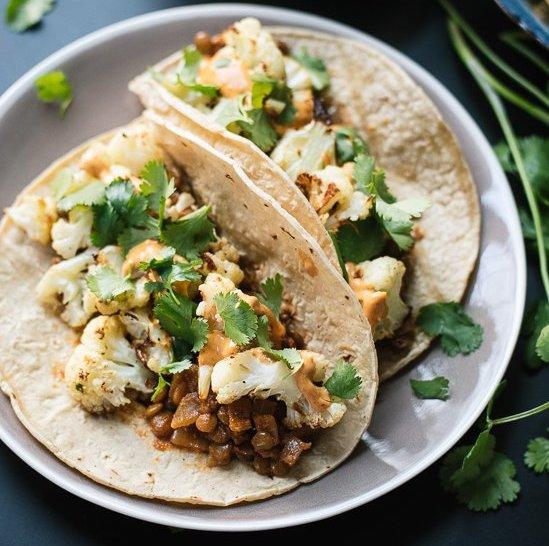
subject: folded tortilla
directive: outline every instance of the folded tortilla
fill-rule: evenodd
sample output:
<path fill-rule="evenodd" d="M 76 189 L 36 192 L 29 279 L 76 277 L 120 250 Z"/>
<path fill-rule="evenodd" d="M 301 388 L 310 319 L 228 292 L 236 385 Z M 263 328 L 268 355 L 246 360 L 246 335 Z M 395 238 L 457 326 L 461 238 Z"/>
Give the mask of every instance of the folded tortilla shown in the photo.
<path fill-rule="evenodd" d="M 368 144 L 377 164 L 384 170 L 390 191 L 399 199 L 411 197 L 426 197 L 431 204 L 418 223 L 422 237 L 405 257 L 407 271 L 403 296 L 414 318 L 422 306 L 438 301 L 460 301 L 464 295 L 478 255 L 480 232 L 480 209 L 474 182 L 458 142 L 425 92 L 395 63 L 373 48 L 360 42 L 303 29 L 276 27 L 265 29 L 291 49 L 305 47 L 311 55 L 321 58 L 325 63 L 331 78 L 331 86 L 328 94 L 336 111 L 334 122 L 356 128 Z M 145 106 L 155 110 L 174 124 L 191 131 L 221 153 L 238 162 L 251 181 L 278 201 L 318 241 L 330 260 L 336 264 L 335 250 L 315 211 L 292 180 L 264 153 L 250 141 L 216 124 L 206 115 L 173 95 L 154 79 L 149 71 L 130 82 L 130 90 L 137 94 Z M 377 343 L 380 379 L 386 379 L 412 361 L 428 348 L 431 338 L 415 327 L 404 336 L 405 342 L 400 349 L 386 341 Z M 154 66 L 152 72 L 169 73 L 181 59 L 179 51 Z"/>
<path fill-rule="evenodd" d="M 293 297 L 299 319 L 295 328 L 304 339 L 306 348 L 322 353 L 332 361 L 343 357 L 352 361 L 362 379 L 362 389 L 357 399 L 351 402 L 341 422 L 331 429 L 321 431 L 312 449 L 286 477 L 264 477 L 237 460 L 226 467 L 207 467 L 205 455 L 178 449 L 156 450 L 157 442 L 144 418 L 144 407 L 135 402 L 112 413 L 103 415 L 89 414 L 71 397 L 62 378 L 64 366 L 77 342 L 77 334 L 41 304 L 34 295 L 36 286 L 54 256 L 49 247 L 33 242 L 5 215 L 0 224 L 0 276 L 4 289 L 0 303 L 0 314 L 3 334 L 0 341 L 0 383 L 18 417 L 31 434 L 61 460 L 97 482 L 133 495 L 170 501 L 226 506 L 238 502 L 261 499 L 290 490 L 301 483 L 314 480 L 340 464 L 352 451 L 369 423 L 378 383 L 376 356 L 370 329 L 352 292 L 327 259 L 316 241 L 275 200 L 249 181 L 241 167 L 189 133 L 181 130 L 171 131 L 153 113 L 149 118 L 135 121 L 146 124 L 177 166 L 185 170 L 196 199 L 212 206 L 211 216 L 221 231 L 249 260 L 261 267 L 267 276 L 276 272 L 283 276 L 285 288 Z M 50 184 L 60 171 L 75 164 L 94 142 L 110 140 L 112 132 L 93 139 L 65 155 L 42 173 L 23 191 L 18 200 L 27 194 L 47 195 Z"/>

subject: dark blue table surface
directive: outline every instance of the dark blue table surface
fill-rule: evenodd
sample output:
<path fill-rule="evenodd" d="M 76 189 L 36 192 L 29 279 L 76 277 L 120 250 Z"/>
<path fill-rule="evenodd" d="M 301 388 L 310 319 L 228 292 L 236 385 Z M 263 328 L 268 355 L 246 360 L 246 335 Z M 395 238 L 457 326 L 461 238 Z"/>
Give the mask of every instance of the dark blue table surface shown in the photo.
<path fill-rule="evenodd" d="M 536 476 L 522 465 L 522 455 L 529 439 L 543 434 L 548 424 L 547 415 L 540 415 L 531 419 L 497 429 L 498 448 L 514 459 L 522 489 L 518 501 L 495 512 L 480 514 L 467 511 L 441 490 L 438 479 L 439 462 L 399 489 L 365 506 L 329 520 L 295 528 L 269 532 L 269 537 L 286 541 L 296 539 L 311 540 L 331 532 L 346 542 L 352 532 L 362 533 L 361 543 L 383 541 L 392 544 L 452 545 L 471 544 L 493 545 L 520 544 L 536 545 L 549 544 L 547 476 Z M 155 544 L 187 544 L 197 539 L 238 538 L 190 531 L 174 532 L 167 528 L 138 521 L 95 506 L 67 493 L 40 476 L 0 443 L 0 544 L 54 546 L 66 544 L 95 545 L 141 542 Z M 316 13 L 350 24 L 391 44 L 421 64 L 450 89 L 468 109 L 493 144 L 501 139 L 500 131 L 484 98 L 453 53 L 448 39 L 444 15 L 435 0 L 393 1 L 373 0 L 337 3 L 324 7 L 317 3 L 295 0 L 276 4 Z M 56 8 L 36 30 L 19 35 L 11 33 L 0 23 L 0 93 L 33 65 L 69 42 L 99 28 L 135 15 L 188 3 L 171 0 L 58 0 Z M 495 413 L 503 415 L 536 405 L 547 399 L 547 370 L 534 374 L 526 373 L 521 364 L 522 343 L 520 341 L 508 371 L 509 385 Z M 459 0 L 460 8 L 473 24 L 503 52 L 503 46 L 496 41 L 497 33 L 513 26 L 490 0 Z M 542 133 L 542 129 L 519 112 L 510 110 L 518 134 Z M 529 255 L 528 296 L 530 301 L 542 295 L 533 257 Z M 263 538 L 254 533 L 237 537 L 245 544 L 254 544 Z"/>

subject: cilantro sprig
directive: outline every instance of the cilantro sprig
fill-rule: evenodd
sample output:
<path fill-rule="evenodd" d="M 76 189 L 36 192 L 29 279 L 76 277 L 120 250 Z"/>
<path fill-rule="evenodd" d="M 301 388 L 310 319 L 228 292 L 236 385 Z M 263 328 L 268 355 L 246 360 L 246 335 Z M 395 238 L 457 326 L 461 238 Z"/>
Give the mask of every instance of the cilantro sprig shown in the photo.
<path fill-rule="evenodd" d="M 483 329 L 467 315 L 460 304 L 455 302 L 439 302 L 424 306 L 420 310 L 417 319 L 418 326 L 426 333 L 431 336 L 440 336 L 441 346 L 444 352 L 450 356 L 455 356 L 460 353 L 465 355 L 475 351 L 480 347 L 483 337 Z"/>
<path fill-rule="evenodd" d="M 368 152 L 368 147 L 366 143 L 359 135 L 355 128 L 348 127 L 342 127 L 336 130 L 335 137 L 336 156 L 338 165 L 342 165 L 347 162 L 354 161 L 357 156 L 362 155 L 366 155 Z"/>
<path fill-rule="evenodd" d="M 240 298 L 236 292 L 230 292 L 226 294 L 219 294 L 214 297 L 214 301 L 219 315 L 223 320 L 224 334 L 238 345 L 247 345 L 256 335 L 258 327 L 258 318 L 251 306 Z"/>
<path fill-rule="evenodd" d="M 538 474 L 549 472 L 549 439 L 542 437 L 538 437 L 529 441 L 524 457 L 524 464 Z"/>
<path fill-rule="evenodd" d="M 260 291 L 257 295 L 258 299 L 272 311 L 275 316 L 279 317 L 282 302 L 283 292 L 283 279 L 281 275 L 277 273 L 272 277 L 268 278 L 260 284 Z"/>
<path fill-rule="evenodd" d="M 540 413 L 549 409 L 549 401 L 527 411 L 505 417 L 495 419 L 490 415 L 496 398 L 503 390 L 505 383 L 501 383 L 487 406 L 483 429 L 472 445 L 459 446 L 450 451 L 444 459 L 439 474 L 444 489 L 455 495 L 459 503 L 464 504 L 473 511 L 484 511 L 496 509 L 503 503 L 513 502 L 517 497 L 521 487 L 515 479 L 516 469 L 513 461 L 503 454 L 495 451 L 496 439 L 491 432 L 494 426 L 512 422 Z"/>
<path fill-rule="evenodd" d="M 310 76 L 313 89 L 318 92 L 322 91 L 330 85 L 330 76 L 323 60 L 317 57 L 311 56 L 306 48 L 302 47 L 293 53 L 293 57 L 300 65 L 304 67 Z"/>
<path fill-rule="evenodd" d="M 182 51 L 182 58 L 180 67 L 177 76 L 179 82 L 190 90 L 197 92 L 213 99 L 218 95 L 218 87 L 211 85 L 206 85 L 197 83 L 197 78 L 201 60 L 202 60 L 202 54 L 195 48 L 197 47 L 191 45 L 186 47 Z"/>
<path fill-rule="evenodd" d="M 73 92 L 72 87 L 67 77 L 63 71 L 59 70 L 55 70 L 44 74 L 38 77 L 34 83 L 38 99 L 43 102 L 48 103 L 59 103 L 59 115 L 63 117 L 67 110 L 73 99 Z"/>
<path fill-rule="evenodd" d="M 127 277 L 123 277 L 119 274 L 110 266 L 98 266 L 95 270 L 89 273 L 86 277 L 86 283 L 91 292 L 95 294 L 101 301 L 109 302 L 118 297 L 134 291 L 134 285 Z"/>

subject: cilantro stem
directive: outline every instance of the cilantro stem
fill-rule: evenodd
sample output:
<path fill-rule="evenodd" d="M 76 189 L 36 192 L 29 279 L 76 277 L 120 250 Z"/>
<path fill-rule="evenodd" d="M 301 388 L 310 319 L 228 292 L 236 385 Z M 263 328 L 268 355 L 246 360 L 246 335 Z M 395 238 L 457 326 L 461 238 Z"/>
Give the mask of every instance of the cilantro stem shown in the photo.
<path fill-rule="evenodd" d="M 501 418 L 493 419 L 488 419 L 487 422 L 488 427 L 490 428 L 495 425 L 499 425 L 516 421 L 541 413 L 549 409 L 549 401 L 540 405 L 525 411 L 516 414 Z"/>
<path fill-rule="evenodd" d="M 508 31 L 510 32 L 505 32 L 500 35 L 501 40 L 529 60 L 547 75 L 549 75 L 549 64 L 531 48 L 524 44 L 523 41 L 526 36 L 522 31 Z"/>
<path fill-rule="evenodd" d="M 545 106 L 549 106 L 549 97 L 542 90 L 535 86 L 514 69 L 491 49 L 479 36 L 461 16 L 453 6 L 446 0 L 439 0 L 443 7 L 447 12 L 451 18 L 483 54 L 491 62 L 501 70 L 510 78 L 542 102 Z M 520 107 L 525 109 L 530 108 L 536 112 L 538 108 L 512 91 L 489 72 L 484 69 L 488 78 L 492 80 L 491 84 L 494 89 L 503 96 Z M 549 118 L 549 114 L 543 110 L 539 109 L 539 119 L 548 123 Z"/>
<path fill-rule="evenodd" d="M 549 277 L 546 252 L 543 237 L 542 225 L 538 206 L 515 135 L 506 112 L 504 105 L 492 86 L 492 82 L 478 59 L 466 44 L 460 31 L 454 21 L 449 20 L 448 24 L 450 37 L 456 51 L 481 88 L 492 107 L 501 127 L 516 165 L 528 203 L 535 227 L 541 276 L 547 298 L 549 299 Z"/>

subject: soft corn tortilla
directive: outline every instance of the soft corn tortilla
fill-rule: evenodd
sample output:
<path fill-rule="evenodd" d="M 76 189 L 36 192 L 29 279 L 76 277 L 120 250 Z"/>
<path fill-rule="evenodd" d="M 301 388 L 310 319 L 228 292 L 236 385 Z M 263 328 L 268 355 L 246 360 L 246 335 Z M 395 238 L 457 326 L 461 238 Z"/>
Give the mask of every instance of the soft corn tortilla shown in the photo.
<path fill-rule="evenodd" d="M 407 272 L 405 282 L 404 299 L 411 308 L 413 318 L 422 306 L 437 301 L 461 301 L 478 256 L 480 225 L 480 211 L 475 185 L 458 143 L 436 108 L 420 87 L 397 65 L 379 52 L 363 43 L 303 29 L 275 27 L 269 29 L 275 38 L 291 48 L 305 46 L 311 55 L 323 58 L 331 76 L 330 96 L 337 111 L 335 122 L 355 127 L 368 143 L 378 165 L 385 170 L 388 186 L 398 199 L 425 196 L 431 204 L 418 223 L 423 235 L 406 258 Z M 221 152 L 238 161 L 251 180 L 276 199 L 318 240 L 330 259 L 334 261 L 335 252 L 312 206 L 299 197 L 301 192 L 282 170 L 251 142 L 213 124 L 207 116 L 172 95 L 147 73 L 130 82 L 130 89 L 139 96 L 143 103 L 184 128 L 194 132 Z M 378 343 L 379 371 L 381 381 L 391 376 L 426 350 L 432 340 L 416 327 L 409 335 L 409 346 L 399 351 L 390 348 L 387 343 Z M 167 72 L 179 62 L 180 53 L 176 53 L 153 67 L 160 72 Z M 312 213 L 318 220 L 311 226 Z"/>
<path fill-rule="evenodd" d="M 329 263 L 316 241 L 270 197 L 249 182 L 238 166 L 182 131 L 177 136 L 149 120 L 151 131 L 155 131 L 159 139 L 166 138 L 165 147 L 176 163 L 186 171 L 198 198 L 212 205 L 212 216 L 225 235 L 250 259 L 263 266 L 266 274 L 282 273 L 288 294 L 293 294 L 300 319 L 298 326 L 308 348 L 322 352 L 331 360 L 349 356 L 363 379 L 363 388 L 357 400 L 349 405 L 347 413 L 337 427 L 321 432 L 313 450 L 305 455 L 287 478 L 270 478 L 259 475 L 251 467 L 236 461 L 223 468 L 207 468 L 205 455 L 174 448 L 165 450 L 154 449 L 158 444 L 143 417 L 143 407 L 134 404 L 108 416 L 88 414 L 72 399 L 62 378 L 64 365 L 77 341 L 76 333 L 40 304 L 34 295 L 36 285 L 53 258 L 53 252 L 47 247 L 33 242 L 6 216 L 0 224 L 0 278 L 5 289 L 0 302 L 2 335 L 0 342 L 0 374 L 2 390 L 9 396 L 15 412 L 27 429 L 57 457 L 97 482 L 134 495 L 171 501 L 225 506 L 234 503 L 261 499 L 290 490 L 301 483 L 314 480 L 340 464 L 352 451 L 370 420 L 378 383 L 376 355 L 370 330 L 352 293 Z M 59 171 L 77 162 L 88 147 L 96 140 L 106 141 L 113 133 L 107 133 L 70 152 L 41 174 L 22 194 L 46 194 L 50 183 Z"/>

